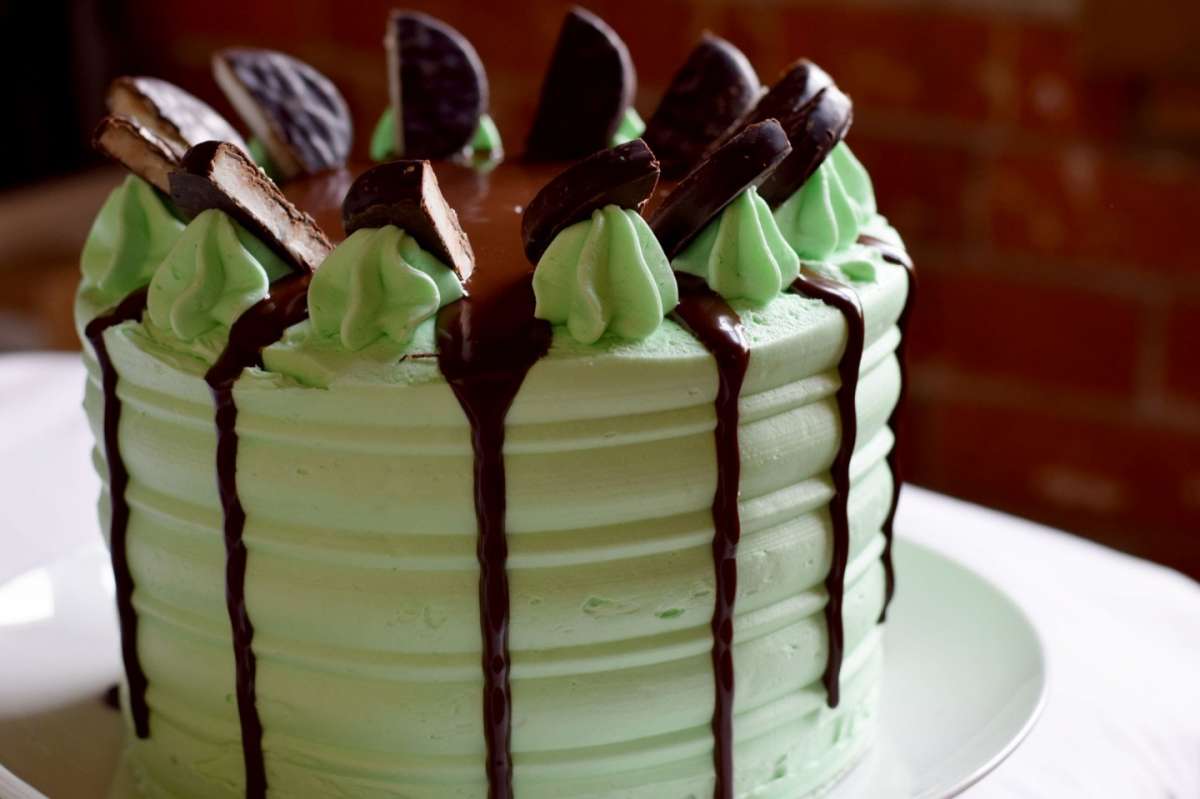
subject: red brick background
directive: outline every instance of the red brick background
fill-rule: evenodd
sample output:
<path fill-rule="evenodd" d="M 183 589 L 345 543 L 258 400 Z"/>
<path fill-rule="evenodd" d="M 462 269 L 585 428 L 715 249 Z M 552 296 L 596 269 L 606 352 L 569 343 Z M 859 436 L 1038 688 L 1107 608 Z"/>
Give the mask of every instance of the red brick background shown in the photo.
<path fill-rule="evenodd" d="M 881 207 L 904 233 L 920 269 L 920 301 L 911 332 L 912 374 L 908 474 L 920 484 L 1070 529 L 1200 575 L 1200 234 L 1200 62 L 1176 28 L 1200 21 L 1195 3 L 1166 0 L 1010 2 L 708 2 L 599 0 L 588 4 L 627 39 L 639 72 L 638 107 L 645 116 L 701 30 L 713 29 L 744 49 L 767 81 L 796 56 L 809 56 L 828 69 L 856 101 L 856 122 L 849 141 L 872 172 Z M 182 5 L 130 0 L 122 52 L 143 70 L 167 76 L 220 103 L 206 66 L 212 49 L 240 42 L 286 49 L 318 65 L 341 85 L 358 116 L 361 145 L 386 98 L 381 36 L 388 2 L 294 3 L 220 0 Z M 416 3 L 461 29 L 478 47 L 492 79 L 494 113 L 511 148 L 518 147 L 565 3 L 531 0 L 511 5 L 447 0 Z"/>

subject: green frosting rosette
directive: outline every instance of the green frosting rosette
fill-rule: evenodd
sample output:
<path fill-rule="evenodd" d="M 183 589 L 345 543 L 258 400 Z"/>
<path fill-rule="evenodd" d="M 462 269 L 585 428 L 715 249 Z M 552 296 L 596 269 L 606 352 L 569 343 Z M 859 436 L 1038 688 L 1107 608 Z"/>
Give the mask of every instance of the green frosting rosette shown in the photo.
<path fill-rule="evenodd" d="M 109 195 L 91 229 L 82 252 L 81 263 L 84 290 L 94 290 L 105 303 L 119 300 L 149 282 L 155 270 L 177 241 L 184 226 L 154 188 L 140 178 L 130 175 Z"/>
<path fill-rule="evenodd" d="M 610 146 L 615 147 L 638 138 L 644 133 L 646 126 L 639 114 L 632 106 L 624 111 L 619 126 L 611 138 Z"/>
<path fill-rule="evenodd" d="M 874 278 L 874 267 L 869 259 L 855 256 L 840 258 L 835 256 L 851 252 L 861 230 L 877 216 L 876 203 L 870 178 L 862 165 L 843 142 L 836 145 L 826 159 L 800 189 L 775 210 L 775 218 L 785 238 L 802 260 L 814 262 L 834 261 L 851 279 L 870 280 Z"/>
<path fill-rule="evenodd" d="M 147 307 L 151 323 L 160 330 L 169 331 L 182 341 L 191 342 L 211 332 L 229 328 L 245 311 L 269 295 L 271 281 L 293 272 L 287 263 L 225 213 L 215 209 L 202 212 L 186 227 L 150 281 Z"/>
<path fill-rule="evenodd" d="M 711 222 L 700 233 L 672 262 L 674 269 L 703 278 L 709 287 L 727 299 L 745 299 L 761 306 L 776 297 L 794 281 L 799 274 L 800 260 L 784 238 L 767 204 L 753 187 L 743 192 Z"/>
<path fill-rule="evenodd" d="M 396 117 L 394 108 L 389 106 L 381 115 L 374 129 L 370 140 L 369 153 L 372 160 L 378 162 L 386 162 L 397 157 L 395 151 Z M 477 155 L 483 157 L 502 152 L 502 140 L 498 129 L 493 119 L 486 113 L 479 118 L 478 126 L 467 148 L 469 157 Z"/>
<path fill-rule="evenodd" d="M 538 261 L 533 279 L 536 301 L 535 316 L 555 324 L 564 324 L 572 337 L 585 344 L 593 343 L 609 332 L 626 339 L 642 339 L 657 330 L 666 314 L 678 304 L 678 288 L 668 260 L 654 234 L 639 213 L 612 204 L 592 212 L 591 218 L 574 224 L 559 232 Z"/>
<path fill-rule="evenodd" d="M 358 351 L 385 337 L 400 347 L 407 344 L 417 326 L 444 306 L 462 297 L 464 293 L 458 278 L 451 269 L 421 247 L 413 238 L 396 226 L 359 229 L 331 252 L 313 277 L 309 289 L 309 308 L 312 331 L 318 339 L 336 342 L 347 350 Z"/>

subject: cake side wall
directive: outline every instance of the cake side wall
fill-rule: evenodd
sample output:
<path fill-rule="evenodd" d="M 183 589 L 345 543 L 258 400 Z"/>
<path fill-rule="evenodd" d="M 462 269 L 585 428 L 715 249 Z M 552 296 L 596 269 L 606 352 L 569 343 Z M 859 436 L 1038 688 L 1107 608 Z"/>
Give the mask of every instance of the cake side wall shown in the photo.
<path fill-rule="evenodd" d="M 240 487 L 247 511 L 248 599 L 259 665 L 258 697 L 270 784 L 285 795 L 394 796 L 483 796 L 475 523 L 471 509 L 470 454 L 465 421 L 421 410 L 453 399 L 444 384 L 315 389 L 290 386 L 269 375 L 248 375 L 239 383 Z M 661 401 L 645 413 L 613 414 L 612 396 L 638 391 L 636 360 L 551 358 L 536 367 L 511 419 L 506 461 L 509 473 L 515 764 L 520 796 L 682 796 L 711 790 L 711 595 L 712 395 L 715 373 L 703 353 L 684 352 L 656 373 Z M 879 531 L 892 487 L 883 459 L 892 442 L 885 423 L 899 387 L 890 317 L 902 299 L 881 290 L 867 308 L 869 345 L 858 397 L 860 441 L 853 467 L 851 560 L 846 598 L 847 655 L 842 706 L 829 712 L 818 680 L 824 661 L 823 586 L 829 558 L 829 467 L 839 434 L 833 391 L 840 330 L 821 309 L 802 310 L 796 336 L 765 341 L 754 353 L 743 408 L 743 527 L 736 626 L 736 756 L 739 792 L 792 797 L 826 780 L 868 738 L 879 665 L 877 617 L 882 598 Z M 139 646 L 150 681 L 152 737 L 135 745 L 135 757 L 158 790 L 181 796 L 239 796 L 242 774 L 223 577 L 224 557 L 214 479 L 211 409 L 199 362 L 164 356 L 133 328 L 109 334 L 126 408 L 120 440 L 132 474 L 130 548 L 142 624 Z M 596 403 L 572 376 L 590 372 L 610 396 Z M 554 405 L 551 422 L 535 411 Z"/>

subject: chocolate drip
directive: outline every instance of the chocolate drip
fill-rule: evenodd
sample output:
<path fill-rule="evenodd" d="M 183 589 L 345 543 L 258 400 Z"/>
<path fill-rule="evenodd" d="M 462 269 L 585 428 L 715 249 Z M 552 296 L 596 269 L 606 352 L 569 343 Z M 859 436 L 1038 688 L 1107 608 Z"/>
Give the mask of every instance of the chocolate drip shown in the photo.
<path fill-rule="evenodd" d="M 864 347 L 865 328 L 862 310 L 857 296 L 850 287 L 805 268 L 791 286 L 793 291 L 804 296 L 820 300 L 838 310 L 845 320 L 847 328 L 846 344 L 838 365 L 840 384 L 836 394 L 841 428 L 840 442 L 830 470 L 835 495 L 829 505 L 833 536 L 832 559 L 826 582 L 828 597 L 824 612 L 828 633 L 828 653 L 823 679 L 829 707 L 837 707 L 840 699 L 840 673 L 844 652 L 844 629 L 842 612 L 850 539 L 848 504 L 850 488 L 850 465 L 857 438 L 857 418 L 855 400 Z"/>
<path fill-rule="evenodd" d="M 734 786 L 733 741 L 734 664 L 733 660 L 734 612 L 738 576 L 737 549 L 741 533 L 739 508 L 740 458 L 738 435 L 739 416 L 738 403 L 751 351 L 738 315 L 719 295 L 712 291 L 699 278 L 677 273 L 680 287 L 680 302 L 671 317 L 691 332 L 715 358 L 718 372 L 718 392 L 715 404 L 717 422 L 715 432 L 717 463 L 717 485 L 712 506 L 714 536 L 711 544 L 715 579 L 715 605 L 711 623 L 713 646 L 711 655 L 714 673 L 715 699 L 712 722 L 716 784 L 714 796 L 718 799 L 732 799 Z"/>
<path fill-rule="evenodd" d="M 902 414 L 907 395 L 907 369 L 906 358 L 907 326 L 916 290 L 916 276 L 913 263 L 905 251 L 883 240 L 865 234 L 859 236 L 858 243 L 876 248 L 885 260 L 905 268 L 908 284 L 905 305 L 897 322 L 901 338 L 896 350 L 901 380 L 900 394 L 887 423 L 894 435 L 894 443 L 887 457 L 887 462 L 893 478 L 893 493 L 890 506 L 883 524 L 885 544 L 882 560 L 885 572 L 885 601 L 879 617 L 879 623 L 886 621 L 886 614 L 895 592 L 895 577 L 892 550 L 894 535 L 894 520 L 902 485 L 902 472 L 899 456 L 902 439 L 900 428 Z"/>
<path fill-rule="evenodd" d="M 128 296 L 111 311 L 95 318 L 85 328 L 85 335 L 92 347 L 100 369 L 103 395 L 103 442 L 109 475 L 110 519 L 110 553 L 115 582 L 122 655 L 129 690 L 130 710 L 136 736 L 143 739 L 149 737 L 149 710 L 146 700 L 147 678 L 142 668 L 137 650 L 137 616 L 131 599 L 135 588 L 127 557 L 127 535 L 130 509 L 125 495 L 130 478 L 119 448 L 119 426 L 122 406 L 117 394 L 118 375 L 109 355 L 103 336 L 106 330 L 123 322 L 140 320 L 146 307 L 148 290 L 144 286 Z"/>
<path fill-rule="evenodd" d="M 225 350 L 204 376 L 214 400 L 217 437 L 216 460 L 217 485 L 223 514 L 223 527 L 226 555 L 226 603 L 231 625 L 235 664 L 236 690 L 246 782 L 246 796 L 255 799 L 265 796 L 267 787 L 262 744 L 262 727 L 256 705 L 256 660 L 252 647 L 254 631 L 245 603 L 245 584 L 247 553 L 243 538 L 246 515 L 239 497 L 237 479 L 238 438 L 236 424 L 238 411 L 233 394 L 233 386 L 245 368 L 261 364 L 261 350 L 281 337 L 286 328 L 307 318 L 307 288 L 312 274 L 305 273 L 284 278 L 272 287 L 270 296 L 253 306 L 233 324 Z"/>
<path fill-rule="evenodd" d="M 508 649 L 510 602 L 506 563 L 506 479 L 503 452 L 506 415 L 530 367 L 548 351 L 552 333 L 551 325 L 535 318 L 531 275 L 527 275 L 500 290 L 472 292 L 470 296 L 443 309 L 437 319 L 437 342 L 439 366 L 459 402 L 471 426 L 474 461 L 474 501 L 478 528 L 477 557 L 480 566 L 479 599 L 484 683 L 483 714 L 487 754 L 486 767 L 490 799 L 512 798 L 510 655 Z"/>

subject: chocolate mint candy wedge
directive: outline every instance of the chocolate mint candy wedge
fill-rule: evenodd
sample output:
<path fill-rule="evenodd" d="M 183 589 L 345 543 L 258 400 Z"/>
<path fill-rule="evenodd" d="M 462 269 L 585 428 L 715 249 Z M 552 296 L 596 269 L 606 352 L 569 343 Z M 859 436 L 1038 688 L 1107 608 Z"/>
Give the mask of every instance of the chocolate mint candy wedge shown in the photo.
<path fill-rule="evenodd" d="M 616 147 L 602 150 L 570 167 L 547 183 L 530 202 L 523 213 L 521 230 L 526 256 L 535 264 L 557 234 L 570 225 L 588 218 L 594 210 L 611 204 L 640 211 L 652 194 L 659 178 L 660 168 L 654 154 L 643 140 L 637 139 Z"/>
<path fill-rule="evenodd" d="M 711 221 L 746 189 L 759 184 L 785 159 L 791 150 L 787 135 L 776 120 L 769 120 L 749 126 L 731 139 L 684 178 L 656 209 L 649 222 L 668 257 L 673 258 Z"/>
<path fill-rule="evenodd" d="M 347 236 L 361 228 L 374 228 L 391 225 L 401 228 L 432 254 L 454 271 L 464 282 L 474 269 L 474 256 L 468 238 L 459 223 L 456 213 L 444 199 L 430 161 L 401 160 L 378 165 L 360 175 L 347 192 L 343 205 L 343 222 Z"/>
<path fill-rule="evenodd" d="M 181 158 L 191 146 L 208 141 L 226 141 L 247 151 L 246 143 L 228 121 L 203 101 L 175 85 L 156 78 L 127 76 L 118 78 L 110 85 L 106 102 L 112 114 L 128 117 L 153 133 L 170 146 L 177 158 Z"/>
<path fill-rule="evenodd" d="M 208 209 L 218 209 L 228 214 L 258 237 L 300 272 L 314 271 L 332 248 L 332 244 L 310 216 L 298 210 L 249 158 L 242 150 L 228 143 L 206 142 L 191 148 L 183 158 L 180 170 L 170 173 L 170 194 L 177 207 L 191 218 Z"/>
<path fill-rule="evenodd" d="M 777 119 L 786 131 L 794 151 L 759 188 L 759 194 L 773 206 L 780 204 L 793 194 L 817 169 L 834 146 L 844 138 L 852 122 L 852 106 L 849 98 L 837 88 L 828 74 L 810 61 L 802 60 L 792 65 L 760 100 L 747 118 L 745 125 L 771 118 Z"/>
<path fill-rule="evenodd" d="M 286 179 L 344 166 L 353 144 L 353 125 L 345 100 L 331 81 L 311 66 L 288 55 L 276 51 L 252 49 L 232 49 L 219 52 L 213 58 L 214 76 L 239 114 L 256 137 L 263 142 L 272 160 Z"/>
<path fill-rule="evenodd" d="M 576 7 L 568 13 L 561 30 L 541 90 L 540 100 L 526 144 L 525 159 L 533 161 L 575 160 L 607 147 L 634 95 L 637 78 L 626 45 L 609 26 L 596 16 Z"/>
<path fill-rule="evenodd" d="M 108 116 L 102 119 L 93 135 L 93 146 L 100 152 L 119 163 L 164 193 L 170 193 L 168 173 L 178 168 L 179 160 L 170 146 L 155 134 L 133 120 L 123 116 Z"/>
<path fill-rule="evenodd" d="M 661 162 L 664 176 L 673 179 L 680 177 L 702 160 L 705 151 L 749 112 L 758 99 L 761 88 L 756 73 L 747 58 L 735 47 L 723 39 L 706 33 L 675 76 L 658 106 L 647 122 L 644 137 Z"/>
<path fill-rule="evenodd" d="M 390 100 L 396 116 L 396 152 L 405 158 L 444 158 L 457 154 L 468 146 L 488 105 L 488 84 L 482 64 L 474 48 L 457 30 L 426 14 L 410 11 L 394 11 L 389 18 L 385 42 L 388 57 Z"/>

